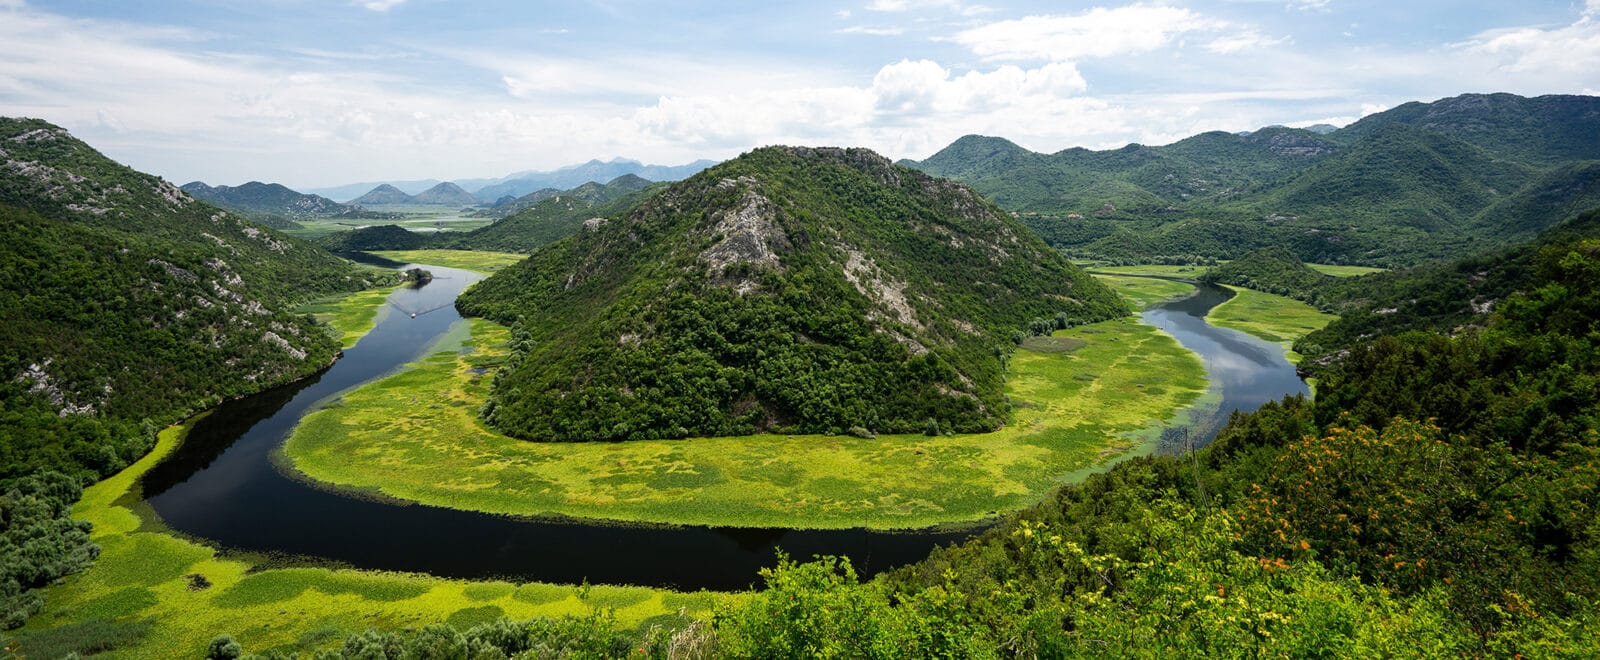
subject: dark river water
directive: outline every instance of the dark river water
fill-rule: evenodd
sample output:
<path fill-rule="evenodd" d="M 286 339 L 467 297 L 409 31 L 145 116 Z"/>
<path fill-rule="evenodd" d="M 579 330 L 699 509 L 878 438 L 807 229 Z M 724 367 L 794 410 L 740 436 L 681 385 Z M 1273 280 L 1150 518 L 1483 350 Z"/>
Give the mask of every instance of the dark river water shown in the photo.
<path fill-rule="evenodd" d="M 376 326 L 327 371 L 294 384 L 223 404 L 195 424 L 184 444 L 142 478 L 143 494 L 156 513 L 173 530 L 226 549 L 303 558 L 372 569 L 418 572 L 453 578 L 501 578 L 519 581 L 645 585 L 686 589 L 742 589 L 757 581 L 757 569 L 774 564 L 777 548 L 801 560 L 817 554 L 847 555 L 863 577 L 924 558 L 934 546 L 961 542 L 970 532 L 933 531 L 811 530 L 613 525 L 571 520 L 532 520 L 427 506 L 356 498 L 313 486 L 285 475 L 272 459 L 301 417 L 338 393 L 381 376 L 417 358 L 460 319 L 450 302 L 479 274 L 427 265 L 437 278 L 423 288 L 396 290 Z M 1223 415 L 1233 408 L 1249 409 L 1304 387 L 1273 345 L 1207 325 L 1201 316 L 1229 292 L 1205 289 L 1198 296 L 1146 310 L 1144 320 L 1165 329 L 1202 356 L 1224 395 Z"/>

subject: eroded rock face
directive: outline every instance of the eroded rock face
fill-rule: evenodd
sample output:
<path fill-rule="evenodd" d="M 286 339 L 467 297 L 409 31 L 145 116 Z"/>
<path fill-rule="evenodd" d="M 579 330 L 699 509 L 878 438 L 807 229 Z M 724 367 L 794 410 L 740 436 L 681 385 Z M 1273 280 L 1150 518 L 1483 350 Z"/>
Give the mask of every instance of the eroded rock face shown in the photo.
<path fill-rule="evenodd" d="M 742 177 L 738 180 L 726 179 L 718 183 L 719 187 L 744 187 L 744 195 L 738 205 L 720 214 L 712 230 L 721 239 L 698 255 L 714 272 L 719 272 L 731 265 L 741 263 L 781 268 L 779 252 L 789 250 L 791 246 L 787 235 L 777 221 L 777 207 L 766 197 L 756 191 L 759 182 L 749 177 Z"/>

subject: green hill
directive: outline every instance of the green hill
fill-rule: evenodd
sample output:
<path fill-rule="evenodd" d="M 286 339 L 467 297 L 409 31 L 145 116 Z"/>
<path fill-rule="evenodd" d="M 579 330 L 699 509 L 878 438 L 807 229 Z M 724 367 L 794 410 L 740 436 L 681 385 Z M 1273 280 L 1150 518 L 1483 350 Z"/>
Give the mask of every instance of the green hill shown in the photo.
<path fill-rule="evenodd" d="M 443 235 L 436 238 L 440 246 L 465 249 L 527 253 L 577 232 L 585 221 L 597 217 L 611 217 L 627 211 L 663 188 L 665 184 L 657 185 L 637 176 L 625 175 L 605 184 L 590 182 L 569 190 L 547 196 L 492 224 L 460 235 Z"/>
<path fill-rule="evenodd" d="M 169 183 L 114 163 L 62 129 L 40 120 L 0 118 L 0 213 L 6 232 L 0 248 L 0 346 L 0 402 L 0 482 L 46 469 L 88 478 L 110 474 L 148 450 L 154 429 L 219 401 L 287 382 L 327 365 L 339 344 L 312 320 L 291 312 L 296 302 L 310 296 L 366 287 L 365 274 L 327 253 L 194 199 Z"/>
<path fill-rule="evenodd" d="M 1284 247 L 1306 261 L 1401 266 L 1471 254 L 1531 237 L 1554 220 L 1595 205 L 1592 171 L 1581 162 L 1594 160 L 1600 144 L 1600 98 L 1573 96 L 1523 98 L 1510 95 L 1468 95 L 1426 104 L 1406 104 L 1326 135 L 1273 126 L 1249 134 L 1207 133 L 1161 147 L 1134 145 L 1111 151 L 1066 150 L 1053 154 L 1035 154 L 1002 139 L 967 136 L 914 167 L 966 182 L 1010 211 L 1052 245 L 1077 255 L 1123 260 L 1192 255 L 1232 259 L 1259 247 Z"/>
<path fill-rule="evenodd" d="M 843 432 L 853 427 L 879 432 L 991 430 L 1007 420 L 1008 404 L 1001 393 L 1002 359 L 1014 333 L 1036 320 L 1047 323 L 1097 320 L 1128 313 L 1124 303 L 968 188 L 894 165 L 868 150 L 772 147 L 756 150 L 669 187 L 622 216 L 587 220 L 582 231 L 479 283 L 457 300 L 461 310 L 514 326 L 513 362 L 498 375 L 484 417 L 511 435 L 542 440 L 592 440 L 746 434 L 760 431 Z"/>
<path fill-rule="evenodd" d="M 184 184 L 181 188 L 195 198 L 222 208 L 241 213 L 262 224 L 276 228 L 287 228 L 294 220 L 358 213 L 363 209 L 338 203 L 324 197 L 300 193 L 279 184 L 252 181 L 238 186 L 211 186 L 199 181 Z"/>

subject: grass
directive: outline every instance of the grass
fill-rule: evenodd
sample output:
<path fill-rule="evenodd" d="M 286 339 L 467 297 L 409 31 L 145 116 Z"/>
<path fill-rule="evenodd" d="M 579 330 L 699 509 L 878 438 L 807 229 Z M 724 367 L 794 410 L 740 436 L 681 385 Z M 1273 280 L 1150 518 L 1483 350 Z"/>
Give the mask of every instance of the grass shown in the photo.
<path fill-rule="evenodd" d="M 523 260 L 528 256 L 521 254 L 478 251 L 429 249 L 427 250 L 379 251 L 371 253 L 394 261 L 434 265 L 488 273 L 492 273 Z"/>
<path fill-rule="evenodd" d="M 1089 271 L 1096 274 L 1133 275 L 1156 275 L 1174 277 L 1196 278 L 1205 273 L 1209 268 L 1202 265 L 1151 265 L 1111 266 L 1092 265 L 1084 267 Z"/>
<path fill-rule="evenodd" d="M 1237 295 L 1212 309 L 1207 316 L 1208 321 L 1217 326 L 1239 330 L 1282 346 L 1290 362 L 1297 364 L 1301 356 L 1289 349 L 1295 340 L 1323 327 L 1339 317 L 1323 313 L 1305 303 L 1285 297 L 1242 288 L 1229 286 Z"/>
<path fill-rule="evenodd" d="M 1149 277 L 1095 274 L 1096 279 L 1120 294 L 1136 308 L 1141 309 L 1147 306 L 1189 293 L 1195 289 L 1192 285 L 1174 281 Z"/>
<path fill-rule="evenodd" d="M 306 416 L 284 448 L 289 464 L 317 482 L 447 507 L 526 516 L 556 515 L 624 521 L 759 527 L 848 528 L 911 528 L 976 521 L 1033 504 L 1066 479 L 1147 447 L 1139 434 L 1197 400 L 1207 385 L 1200 361 L 1168 336 L 1128 318 L 1058 332 L 1053 353 L 1019 350 L 1011 360 L 1007 392 L 1019 404 L 1012 423 L 995 433 L 954 436 L 897 435 L 874 438 L 776 435 L 614 443 L 531 443 L 505 437 L 484 427 L 476 417 L 510 333 L 504 328 L 476 318 L 407 370 L 344 394 L 338 404 Z"/>
<path fill-rule="evenodd" d="M 588 612 L 596 608 L 614 607 L 619 621 L 632 626 L 686 609 L 690 616 L 706 617 L 718 600 L 737 597 L 703 592 L 687 594 L 637 587 L 592 587 L 587 600 L 580 600 L 578 586 L 449 580 L 421 575 L 324 568 L 283 568 L 263 570 L 248 558 L 226 556 L 209 547 L 166 533 L 137 497 L 137 479 L 181 442 L 188 424 L 163 430 L 156 449 L 132 467 L 87 489 L 73 516 L 94 523 L 93 538 L 103 551 L 93 567 L 48 589 L 44 609 L 13 635 L 21 651 L 31 657 L 58 657 L 72 651 L 85 655 L 113 648 L 119 657 L 202 657 L 209 641 L 217 634 L 232 634 L 253 653 L 275 650 L 303 656 L 318 648 L 338 647 L 347 635 L 371 628 L 397 629 L 450 620 L 471 622 L 502 615 L 517 619 Z M 203 576 L 212 586 L 196 590 L 192 575 Z"/>
<path fill-rule="evenodd" d="M 343 348 L 349 348 L 374 327 L 389 295 L 393 292 L 395 287 L 379 287 L 341 296 L 331 297 L 312 302 L 299 308 L 296 313 L 311 314 L 321 321 L 329 324 L 340 337 Z"/>
<path fill-rule="evenodd" d="M 1306 264 L 1309 268 L 1325 274 L 1337 277 L 1353 277 L 1372 273 L 1385 271 L 1387 269 L 1361 266 L 1332 265 L 1328 264 Z"/>

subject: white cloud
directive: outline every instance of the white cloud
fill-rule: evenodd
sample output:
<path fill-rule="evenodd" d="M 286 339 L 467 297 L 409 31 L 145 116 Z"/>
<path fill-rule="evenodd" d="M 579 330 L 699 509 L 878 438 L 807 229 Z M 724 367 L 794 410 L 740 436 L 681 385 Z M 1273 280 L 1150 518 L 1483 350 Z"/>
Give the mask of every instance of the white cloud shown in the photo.
<path fill-rule="evenodd" d="M 1510 28 L 1486 31 L 1457 46 L 1460 50 L 1490 58 L 1499 69 L 1507 72 L 1539 75 L 1555 72 L 1586 74 L 1595 74 L 1600 68 L 1600 0 L 1589 0 L 1576 21 L 1569 25 L 1557 28 L 1528 27 Z"/>
<path fill-rule="evenodd" d="M 1290 0 L 1288 4 L 1288 8 L 1308 12 L 1320 12 L 1325 13 L 1329 11 L 1329 6 L 1332 0 Z"/>
<path fill-rule="evenodd" d="M 964 16 L 974 16 L 995 11 L 992 7 L 980 4 L 968 4 L 959 0 L 874 0 L 865 7 L 868 11 L 885 12 L 903 12 L 916 10 L 939 9 L 949 10 Z"/>
<path fill-rule="evenodd" d="M 358 0 L 354 3 L 370 11 L 385 12 L 397 6 L 404 4 L 408 0 Z"/>
<path fill-rule="evenodd" d="M 837 30 L 836 33 L 847 34 L 861 34 L 875 36 L 895 36 L 903 34 L 903 29 L 896 27 L 851 26 Z"/>
<path fill-rule="evenodd" d="M 1236 34 L 1219 37 L 1206 43 L 1204 47 L 1207 51 L 1218 54 L 1232 54 L 1249 50 L 1254 50 L 1284 44 L 1289 40 L 1286 36 L 1275 39 L 1270 39 L 1254 31 L 1247 31 Z"/>
<path fill-rule="evenodd" d="M 1227 22 L 1210 18 L 1185 8 L 1144 4 L 1135 4 L 1113 9 L 1098 7 L 1080 14 L 1032 16 L 1021 19 L 996 22 L 957 33 L 953 39 L 986 60 L 1013 61 L 1058 61 L 1149 52 L 1167 45 L 1180 35 L 1193 32 L 1216 32 L 1230 27 Z"/>

